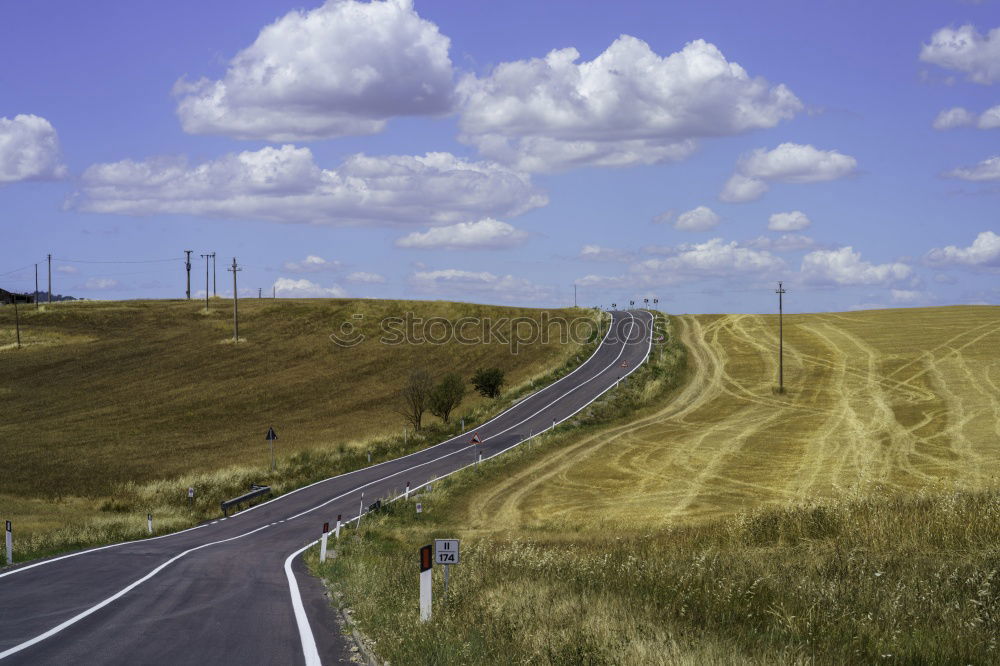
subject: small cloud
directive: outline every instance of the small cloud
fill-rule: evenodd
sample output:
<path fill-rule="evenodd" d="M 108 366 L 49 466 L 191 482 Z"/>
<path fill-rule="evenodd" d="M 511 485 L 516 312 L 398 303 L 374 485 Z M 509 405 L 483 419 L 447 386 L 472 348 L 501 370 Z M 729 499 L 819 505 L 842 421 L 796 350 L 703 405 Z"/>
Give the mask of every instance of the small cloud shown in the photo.
<path fill-rule="evenodd" d="M 84 287 L 85 289 L 98 290 L 103 290 L 112 289 L 118 286 L 118 281 L 110 278 L 90 278 L 85 282 Z"/>
<path fill-rule="evenodd" d="M 912 270 L 908 265 L 901 263 L 891 263 L 876 265 L 863 261 L 860 252 L 855 252 L 850 245 L 836 250 L 820 250 L 809 253 L 802 260 L 801 271 L 807 282 L 818 284 L 857 285 L 874 285 L 887 284 L 902 281 L 911 275 Z"/>
<path fill-rule="evenodd" d="M 21 181 L 38 180 L 55 180 L 65 178 L 68 173 L 67 169 L 61 162 L 59 142 L 57 134 L 50 122 L 44 118 L 29 114 L 20 114 L 12 118 L 0 117 L 0 185 Z"/>
<path fill-rule="evenodd" d="M 622 262 L 629 261 L 633 254 L 624 250 L 603 247 L 599 245 L 585 245 L 580 251 L 579 258 L 590 261 L 605 261 Z"/>
<path fill-rule="evenodd" d="M 984 85 L 1000 81 L 1000 28 L 994 28 L 984 36 L 970 23 L 957 28 L 941 28 L 933 34 L 930 43 L 922 46 L 920 60 L 948 69 L 964 72 L 970 81 Z"/>
<path fill-rule="evenodd" d="M 963 248 L 952 246 L 932 249 L 926 256 L 927 263 L 936 266 L 961 266 L 977 268 L 1000 268 L 1000 236 L 991 231 L 985 231 L 978 234 L 976 238 L 970 246 Z"/>
<path fill-rule="evenodd" d="M 895 303 L 906 304 L 927 301 L 929 296 L 926 292 L 914 290 L 908 290 L 892 289 L 890 292 L 892 301 Z"/>
<path fill-rule="evenodd" d="M 650 221 L 655 224 L 663 224 L 668 223 L 675 217 L 676 213 L 675 209 L 669 209 L 655 216 Z"/>
<path fill-rule="evenodd" d="M 943 130 L 972 125 L 975 121 L 975 116 L 966 109 L 959 107 L 955 107 L 940 112 L 933 122 L 933 128 L 939 130 Z"/>
<path fill-rule="evenodd" d="M 698 206 L 698 207 L 680 214 L 673 225 L 675 229 L 683 231 L 707 231 L 717 226 L 721 220 L 720 216 L 706 206 Z"/>
<path fill-rule="evenodd" d="M 275 281 L 273 286 L 275 294 L 282 297 L 301 298 L 343 298 L 347 296 L 346 290 L 335 284 L 330 287 L 325 287 L 306 279 L 292 279 L 281 277 Z"/>
<path fill-rule="evenodd" d="M 342 264 L 338 261 L 328 261 L 321 257 L 314 255 L 308 255 L 304 260 L 296 262 L 285 262 L 283 265 L 284 270 L 295 273 L 310 273 L 331 271 L 335 271 L 339 269 Z"/>
<path fill-rule="evenodd" d="M 355 272 L 347 275 L 346 280 L 351 283 L 368 284 L 381 284 L 386 282 L 386 278 L 379 274 L 370 272 Z"/>
<path fill-rule="evenodd" d="M 56 271 L 60 273 L 69 275 L 79 273 L 78 268 L 73 266 L 67 265 L 57 266 Z"/>
<path fill-rule="evenodd" d="M 843 178 L 855 172 L 857 165 L 857 159 L 834 150 L 821 150 L 809 145 L 783 143 L 770 151 L 760 148 L 740 158 L 737 164 L 736 171 L 727 182 L 719 196 L 722 201 L 737 203 L 755 200 L 768 190 L 771 182 L 798 183 L 815 183 Z"/>
<path fill-rule="evenodd" d="M 405 248 L 430 249 L 502 249 L 522 245 L 528 237 L 528 233 L 518 229 L 507 223 L 491 218 L 486 218 L 475 222 L 464 222 L 449 226 L 435 227 L 423 232 L 415 232 L 396 240 L 395 246 Z"/>
<path fill-rule="evenodd" d="M 768 225 L 768 229 L 774 231 L 796 231 L 804 229 L 810 226 L 811 220 L 801 211 L 796 210 L 791 212 L 775 213 L 770 216 Z"/>
<path fill-rule="evenodd" d="M 978 164 L 970 167 L 963 167 L 957 168 L 945 173 L 945 176 L 974 182 L 995 181 L 1000 180 L 1000 156 L 994 156 L 982 161 Z"/>

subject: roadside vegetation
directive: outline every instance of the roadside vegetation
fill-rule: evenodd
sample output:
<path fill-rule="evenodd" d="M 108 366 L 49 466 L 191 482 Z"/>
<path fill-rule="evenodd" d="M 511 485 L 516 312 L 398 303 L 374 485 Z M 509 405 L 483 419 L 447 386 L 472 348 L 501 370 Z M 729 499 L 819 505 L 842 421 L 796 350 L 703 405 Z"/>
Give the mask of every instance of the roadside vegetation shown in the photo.
<path fill-rule="evenodd" d="M 455 433 L 461 421 L 473 427 L 529 392 L 569 372 L 590 355 L 601 337 L 595 310 L 572 309 L 548 311 L 436 302 L 244 299 L 241 303 L 241 344 L 231 345 L 231 309 L 226 301 L 212 301 L 208 312 L 196 301 L 81 302 L 53 304 L 42 311 L 22 310 L 22 350 L 13 349 L 13 309 L 0 309 L 0 402 L 6 415 L 0 426 L 5 452 L 0 467 L 0 518 L 15 522 L 15 561 L 94 545 L 146 536 L 145 514 L 152 512 L 157 535 L 219 516 L 219 501 L 245 493 L 252 483 L 270 485 L 276 495 L 327 477 L 429 446 Z M 387 317 L 406 318 L 408 312 L 418 319 L 438 318 L 434 336 L 441 337 L 443 323 L 471 317 L 493 323 L 492 344 L 382 344 L 380 322 Z M 558 336 L 511 350 L 510 328 L 495 323 L 523 316 L 540 323 L 546 317 L 583 317 L 595 322 L 592 339 L 562 345 Z M 448 407 L 447 418 L 426 419 L 418 433 L 396 412 L 400 382 L 417 369 L 426 371 Z M 472 392 L 470 380 L 477 368 L 499 367 L 512 387 L 494 399 Z M 343 332 L 342 322 L 350 322 L 366 339 L 352 348 L 334 345 L 329 334 Z M 265 434 L 270 425 L 277 431 L 277 469 L 272 472 Z M 471 389 L 457 397 L 456 376 Z M 188 506 L 187 487 L 195 488 L 195 502 Z M 410 337 L 424 334 L 415 323 Z"/>
<path fill-rule="evenodd" d="M 796 316 L 785 319 L 785 396 L 774 393 L 777 339 L 771 318 L 747 316 L 671 317 L 669 336 L 650 364 L 569 424 L 496 460 L 439 481 L 409 501 L 397 500 L 341 539 L 336 558 L 320 566 L 312 549 L 308 556 L 380 658 L 392 663 L 717 664 L 823 663 L 987 664 L 1000 662 L 1000 490 L 995 471 L 1000 460 L 1000 377 L 998 308 L 968 307 Z M 461 538 L 462 564 L 452 567 L 447 599 L 436 569 L 434 619 L 423 626 L 417 620 L 417 549 L 435 538 Z M 680 339 L 688 362 L 671 367 L 669 345 Z"/>

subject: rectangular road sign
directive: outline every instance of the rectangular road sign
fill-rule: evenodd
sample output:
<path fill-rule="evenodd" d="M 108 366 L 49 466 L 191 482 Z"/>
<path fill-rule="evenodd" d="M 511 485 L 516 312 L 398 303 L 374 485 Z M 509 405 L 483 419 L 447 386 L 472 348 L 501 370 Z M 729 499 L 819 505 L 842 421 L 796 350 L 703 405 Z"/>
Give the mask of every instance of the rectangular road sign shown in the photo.
<path fill-rule="evenodd" d="M 435 539 L 435 562 L 438 564 L 458 564 L 460 560 L 459 540 L 455 539 Z"/>

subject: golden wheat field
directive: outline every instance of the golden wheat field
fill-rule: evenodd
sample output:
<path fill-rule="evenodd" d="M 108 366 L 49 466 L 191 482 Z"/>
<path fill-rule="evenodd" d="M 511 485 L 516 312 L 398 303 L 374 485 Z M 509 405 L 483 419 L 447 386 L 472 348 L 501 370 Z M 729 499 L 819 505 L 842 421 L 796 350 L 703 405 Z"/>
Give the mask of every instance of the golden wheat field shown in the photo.
<path fill-rule="evenodd" d="M 469 506 L 471 527 L 490 531 L 518 525 L 550 530 L 649 528 L 708 519 L 752 508 L 866 494 L 867 489 L 905 490 L 929 486 L 963 488 L 995 486 L 1000 466 L 1000 307 L 961 306 L 785 316 L 784 321 L 784 394 L 778 393 L 778 321 L 776 316 L 714 315 L 673 317 L 671 326 L 688 349 L 688 381 L 670 400 L 630 423 L 588 436 L 552 452 L 536 465 L 482 491 Z"/>

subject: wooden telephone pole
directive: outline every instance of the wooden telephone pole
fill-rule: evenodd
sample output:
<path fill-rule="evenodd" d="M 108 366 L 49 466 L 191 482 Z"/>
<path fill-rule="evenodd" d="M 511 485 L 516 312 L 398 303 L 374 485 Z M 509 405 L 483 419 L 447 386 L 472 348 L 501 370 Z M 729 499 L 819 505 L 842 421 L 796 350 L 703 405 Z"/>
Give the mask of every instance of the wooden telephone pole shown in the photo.
<path fill-rule="evenodd" d="M 229 270 L 233 273 L 233 304 L 234 342 L 238 342 L 238 302 L 237 279 L 237 273 L 242 269 L 238 267 L 236 259 L 234 256 L 232 266 Z"/>
<path fill-rule="evenodd" d="M 783 380 L 783 294 L 787 292 L 783 287 L 780 280 L 776 292 L 779 296 L 779 393 L 784 393 Z"/>

